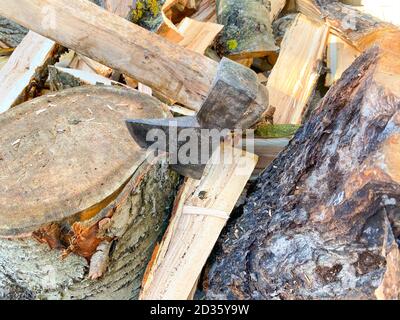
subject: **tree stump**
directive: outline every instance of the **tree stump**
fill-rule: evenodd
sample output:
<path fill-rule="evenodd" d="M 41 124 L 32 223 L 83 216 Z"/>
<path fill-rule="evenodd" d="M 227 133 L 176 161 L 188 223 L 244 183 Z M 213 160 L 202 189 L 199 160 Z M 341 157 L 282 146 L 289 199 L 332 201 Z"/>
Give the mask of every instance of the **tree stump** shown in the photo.
<path fill-rule="evenodd" d="M 163 232 L 178 181 L 178 175 L 169 170 L 165 159 L 161 157 L 150 163 L 146 159 L 146 154 L 131 138 L 123 120 L 130 118 L 161 118 L 171 116 L 158 100 L 132 90 L 112 87 L 95 86 L 75 88 L 38 98 L 17 107 L 0 116 L 0 296 L 4 299 L 132 299 L 138 296 L 142 277 L 156 242 Z"/>
<path fill-rule="evenodd" d="M 298 132 L 287 148 L 260 177 L 245 205 L 243 215 L 230 225 L 221 240 L 205 280 L 207 298 L 238 299 L 399 299 L 400 291 L 400 118 L 400 82 L 397 51 L 381 51 L 374 47 L 360 57 L 327 94 L 313 117 Z"/>

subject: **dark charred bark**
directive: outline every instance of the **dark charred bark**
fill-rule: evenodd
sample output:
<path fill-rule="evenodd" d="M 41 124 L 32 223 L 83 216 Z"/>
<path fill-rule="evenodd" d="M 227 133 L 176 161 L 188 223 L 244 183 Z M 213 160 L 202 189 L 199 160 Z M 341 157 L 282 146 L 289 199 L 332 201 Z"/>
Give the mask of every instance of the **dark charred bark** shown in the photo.
<path fill-rule="evenodd" d="M 243 215 L 228 226 L 210 263 L 205 284 L 207 298 L 232 299 L 369 299 L 373 298 L 398 299 L 400 284 L 399 258 L 400 216 L 400 100 L 398 91 L 387 89 L 378 76 L 380 53 L 376 46 L 359 58 L 328 93 L 313 116 L 298 132 L 288 147 L 259 178 L 244 207 Z"/>

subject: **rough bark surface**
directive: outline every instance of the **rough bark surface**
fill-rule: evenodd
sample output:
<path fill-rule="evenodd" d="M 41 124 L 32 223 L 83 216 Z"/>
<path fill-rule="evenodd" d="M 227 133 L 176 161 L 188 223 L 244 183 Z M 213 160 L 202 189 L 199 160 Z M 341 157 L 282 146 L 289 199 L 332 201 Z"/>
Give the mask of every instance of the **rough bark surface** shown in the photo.
<path fill-rule="evenodd" d="M 162 235 L 178 180 L 178 175 L 169 169 L 165 159 L 160 157 L 149 163 L 146 154 L 131 138 L 125 124 L 126 118 L 159 118 L 171 116 L 165 106 L 153 97 L 131 90 L 108 86 L 84 86 L 42 96 L 10 110 L 0 116 L 0 298 L 69 299 L 129 299 L 137 297 L 143 274 L 157 239 Z"/>
<path fill-rule="evenodd" d="M 25 28 L 12 21 L 2 17 L 0 17 L 0 41 L 6 45 L 13 48 L 17 47 L 24 37 L 28 32 L 29 31 Z"/>
<path fill-rule="evenodd" d="M 400 222 L 400 177 L 399 172 L 400 128 L 400 98 L 397 90 L 389 90 L 382 85 L 375 73 L 379 54 L 377 48 L 373 48 L 359 58 L 336 85 L 330 90 L 312 119 L 300 129 L 288 147 L 260 177 L 245 205 L 243 215 L 229 225 L 212 260 L 205 283 L 207 299 L 368 299 L 375 298 L 398 299 L 400 284 L 399 256 Z"/>

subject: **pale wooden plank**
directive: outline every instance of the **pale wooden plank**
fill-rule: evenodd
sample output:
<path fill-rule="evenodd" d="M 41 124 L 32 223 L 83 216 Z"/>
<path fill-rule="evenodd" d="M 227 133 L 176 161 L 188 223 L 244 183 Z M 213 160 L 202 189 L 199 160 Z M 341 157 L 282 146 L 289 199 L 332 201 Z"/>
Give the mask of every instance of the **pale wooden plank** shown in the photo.
<path fill-rule="evenodd" d="M 206 50 L 213 42 L 218 33 L 222 30 L 224 26 L 219 24 L 208 22 L 201 22 L 187 17 L 178 25 L 178 30 L 183 36 L 183 40 L 179 42 L 179 44 L 193 51 L 204 54 Z"/>
<path fill-rule="evenodd" d="M 267 86 L 269 91 L 270 106 L 276 108 L 274 116 L 274 122 L 278 124 L 300 124 L 302 119 L 302 115 L 314 89 L 319 76 L 319 64 L 323 57 L 329 29 L 326 25 L 312 20 L 301 14 L 299 14 L 295 19 L 293 23 L 286 33 L 282 43 L 280 55 L 275 65 L 269 78 Z"/>
<path fill-rule="evenodd" d="M 187 179 L 176 201 L 172 219 L 158 251 L 154 261 L 150 267 L 146 277 L 140 299 L 177 299 L 182 300 L 188 298 L 204 265 L 222 230 L 226 223 L 224 216 L 228 217 L 247 182 L 257 162 L 257 156 L 225 145 L 224 150 L 235 155 L 231 161 L 215 163 L 217 151 L 211 159 L 201 180 Z"/>

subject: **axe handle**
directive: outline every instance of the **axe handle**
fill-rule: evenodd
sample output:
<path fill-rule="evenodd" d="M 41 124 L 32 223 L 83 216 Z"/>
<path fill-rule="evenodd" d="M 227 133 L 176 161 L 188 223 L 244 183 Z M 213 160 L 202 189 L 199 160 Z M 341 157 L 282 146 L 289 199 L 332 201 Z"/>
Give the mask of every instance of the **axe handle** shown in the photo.
<path fill-rule="evenodd" d="M 95 5 L 86 0 L 0 0 L 0 15 L 16 22 L 27 28 L 53 40 L 66 47 L 80 53 L 132 77 L 142 83 L 160 92 L 193 110 L 199 110 L 216 74 L 217 66 L 216 62 L 204 56 L 167 41 L 163 38 L 146 30 Z"/>

